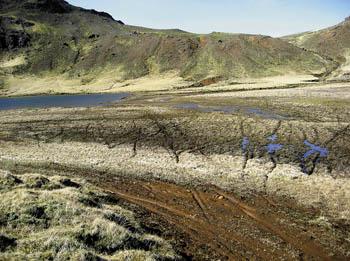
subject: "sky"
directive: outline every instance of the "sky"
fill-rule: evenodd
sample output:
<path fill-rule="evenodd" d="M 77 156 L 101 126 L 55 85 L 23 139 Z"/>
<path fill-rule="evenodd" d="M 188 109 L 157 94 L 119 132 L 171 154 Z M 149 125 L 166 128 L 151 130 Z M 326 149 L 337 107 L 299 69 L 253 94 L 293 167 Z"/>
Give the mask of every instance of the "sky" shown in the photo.
<path fill-rule="evenodd" d="M 317 30 L 334 25 L 344 20 L 345 17 L 350 16 L 350 0 L 66 0 L 71 4 L 85 8 L 108 12 L 117 20 L 121 20 L 127 24 L 159 29 L 171 29 L 176 28 L 195 33 L 205 33 L 218 32 L 259 34 L 274 36 L 282 36 L 301 32 Z"/>

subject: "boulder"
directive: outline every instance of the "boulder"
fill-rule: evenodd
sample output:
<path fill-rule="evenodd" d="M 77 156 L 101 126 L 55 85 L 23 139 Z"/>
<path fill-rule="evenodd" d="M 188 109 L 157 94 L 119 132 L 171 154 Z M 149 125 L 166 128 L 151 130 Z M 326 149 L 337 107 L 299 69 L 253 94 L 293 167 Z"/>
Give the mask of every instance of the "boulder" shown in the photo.
<path fill-rule="evenodd" d="M 12 24 L 13 25 L 20 25 L 24 28 L 30 27 L 34 26 L 34 23 L 30 22 L 20 18 L 16 18 L 7 16 L 0 16 L 0 27 L 5 28 L 10 28 Z"/>
<path fill-rule="evenodd" d="M 0 28 L 0 49 L 7 50 L 12 50 L 29 46 L 30 40 L 30 35 L 23 31 L 7 30 Z"/>
<path fill-rule="evenodd" d="M 72 8 L 66 1 L 62 0 L 38 0 L 34 1 L 26 2 L 22 5 L 27 9 L 37 9 L 51 13 L 68 13 L 73 10 L 72 9 Z"/>
<path fill-rule="evenodd" d="M 16 246 L 16 239 L 6 236 L 2 234 L 0 234 L 0 252 L 3 252 L 7 250 L 8 248 Z"/>

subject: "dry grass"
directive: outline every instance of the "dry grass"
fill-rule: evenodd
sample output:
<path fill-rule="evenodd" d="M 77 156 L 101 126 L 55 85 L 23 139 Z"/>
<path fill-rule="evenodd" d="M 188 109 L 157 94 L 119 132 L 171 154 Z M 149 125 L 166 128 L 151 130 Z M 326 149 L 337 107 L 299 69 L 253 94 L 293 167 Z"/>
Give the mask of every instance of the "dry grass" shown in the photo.
<path fill-rule="evenodd" d="M 265 86 L 262 86 L 262 90 L 243 91 L 233 92 L 220 92 L 205 94 L 202 95 L 205 97 L 238 97 L 242 98 L 247 97 L 261 97 L 259 98 L 268 97 L 274 97 L 278 98 L 285 97 L 323 97 L 328 98 L 330 97 L 340 99 L 349 99 L 349 83 L 319 83 L 317 84 L 309 84 L 305 87 L 301 86 L 296 88 L 285 88 L 273 90 L 263 90 Z M 269 86 L 275 86 L 271 84 L 266 84 L 265 89 Z"/>
<path fill-rule="evenodd" d="M 133 157 L 132 145 L 128 146 L 124 145 L 110 149 L 104 145 L 68 142 L 63 144 L 42 144 L 39 149 L 36 143 L 28 144 L 18 144 L 14 143 L 2 144 L 2 150 L 0 155 L 3 164 L 12 164 L 16 162 L 33 168 L 50 169 L 50 162 L 54 162 L 74 171 L 84 169 L 90 172 L 107 172 L 114 176 L 124 175 L 128 177 L 136 177 L 144 179 L 159 179 L 188 185 L 199 184 L 213 184 L 229 190 L 241 191 L 243 194 L 252 191 L 258 191 L 282 195 L 294 198 L 302 205 L 311 206 L 319 206 L 326 214 L 336 218 L 350 219 L 349 208 L 350 196 L 349 192 L 350 184 L 349 178 L 333 178 L 322 169 L 318 169 L 316 174 L 308 176 L 301 172 L 299 166 L 292 164 L 280 164 L 274 169 L 270 161 L 262 159 L 250 159 L 243 170 L 244 158 L 241 156 L 222 155 L 216 154 L 207 156 L 184 153 L 180 155 L 180 162 L 176 164 L 172 155 L 162 148 L 155 148 L 151 149 L 144 147 L 138 148 L 137 155 Z M 75 160 L 78 154 L 79 161 Z"/>
<path fill-rule="evenodd" d="M 0 68 L 9 68 L 14 67 L 25 64 L 26 63 L 25 58 L 24 56 L 20 55 L 15 57 L 14 57 L 0 61 Z"/>
<path fill-rule="evenodd" d="M 197 92 L 205 93 L 210 92 L 231 91 L 261 89 L 279 88 L 297 84 L 301 84 L 316 79 L 312 76 L 308 75 L 288 75 L 272 77 L 258 78 L 247 78 L 226 80 L 212 85 L 195 88 L 191 87 L 194 81 L 187 81 L 179 76 L 178 72 L 172 71 L 161 74 L 153 74 L 140 78 L 128 80 L 123 80 L 123 74 L 118 68 L 107 68 L 98 74 L 71 78 L 66 75 L 47 75 L 42 77 L 38 76 L 10 76 L 6 78 L 7 90 L 3 95 L 14 95 L 18 96 L 23 95 L 71 93 L 90 93 L 113 92 L 158 92 L 181 93 L 186 92 L 190 93 Z"/>
<path fill-rule="evenodd" d="M 111 260 L 124 260 L 128 258 L 132 260 L 154 260 L 161 258 L 175 259 L 175 254 L 170 244 L 157 236 L 149 235 L 144 232 L 135 218 L 133 213 L 119 206 L 117 200 L 93 187 L 82 180 L 71 180 L 63 177 L 55 176 L 48 177 L 37 174 L 26 174 L 16 176 L 8 172 L 0 171 L 0 195 L 2 199 L 0 203 L 0 235 L 5 238 L 15 240 L 7 244 L 5 240 L 0 241 L 3 250 L 0 254 L 0 259 L 5 260 L 96 260 L 100 258 Z"/>
<path fill-rule="evenodd" d="M 162 75 L 149 76 L 132 80 L 121 81 L 121 75 L 118 70 L 107 70 L 98 76 L 77 77 L 73 79 L 64 75 L 60 76 L 47 76 L 43 77 L 37 76 L 11 76 L 6 79 L 7 87 L 6 95 L 17 96 L 24 95 L 49 94 L 72 93 L 72 94 L 81 93 L 131 92 L 148 91 L 167 91 L 177 86 L 181 86 L 187 84 L 182 78 L 173 73 L 169 73 Z"/>

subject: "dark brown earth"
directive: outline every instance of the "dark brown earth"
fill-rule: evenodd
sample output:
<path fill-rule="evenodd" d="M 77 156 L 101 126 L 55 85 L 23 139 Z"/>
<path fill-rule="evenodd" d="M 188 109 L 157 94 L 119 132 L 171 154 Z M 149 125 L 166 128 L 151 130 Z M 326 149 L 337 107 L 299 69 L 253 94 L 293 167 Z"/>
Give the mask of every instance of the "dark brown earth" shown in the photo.
<path fill-rule="evenodd" d="M 344 256 L 330 254 L 330 250 L 325 248 L 317 239 L 325 236 L 309 226 L 305 227 L 292 215 L 312 215 L 316 214 L 314 210 L 302 210 L 287 200 L 283 202 L 275 202 L 273 199 L 258 195 L 246 199 L 238 197 L 232 193 L 228 193 L 214 187 L 207 189 L 200 188 L 194 189 L 189 189 L 170 184 L 159 182 L 132 182 L 124 181 L 115 183 L 103 184 L 103 187 L 118 197 L 133 204 L 141 207 L 155 215 L 159 220 L 169 223 L 170 227 L 184 236 L 185 247 L 184 252 L 187 257 L 192 255 L 195 260 L 200 260 L 217 258 L 221 260 L 240 260 L 244 259 L 255 260 L 347 260 Z"/>

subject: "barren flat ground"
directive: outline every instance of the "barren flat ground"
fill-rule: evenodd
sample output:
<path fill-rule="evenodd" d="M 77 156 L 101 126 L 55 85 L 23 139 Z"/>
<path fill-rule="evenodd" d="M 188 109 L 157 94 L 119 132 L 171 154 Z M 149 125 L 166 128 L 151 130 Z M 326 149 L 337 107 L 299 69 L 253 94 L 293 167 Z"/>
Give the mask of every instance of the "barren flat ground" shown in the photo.
<path fill-rule="evenodd" d="M 350 85 L 346 82 L 307 82 L 304 78 L 295 82 L 279 80 L 279 84 L 273 84 L 265 79 L 258 84 L 251 82 L 193 87 L 173 87 L 159 93 L 146 91 L 140 87 L 127 98 L 117 103 L 104 106 L 72 108 L 37 108 L 0 111 L 0 160 L 3 171 L 20 179 L 30 174 L 49 178 L 63 176 L 88 182 L 117 200 L 121 206 L 131 212 L 147 233 L 154 234 L 162 238 L 172 246 L 172 252 L 164 246 L 157 248 L 159 260 L 243 260 L 348 260 L 350 256 Z M 128 93 L 130 87 L 116 89 Z M 93 204 L 89 204 L 92 209 L 99 208 Z"/>

